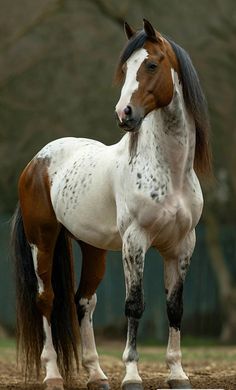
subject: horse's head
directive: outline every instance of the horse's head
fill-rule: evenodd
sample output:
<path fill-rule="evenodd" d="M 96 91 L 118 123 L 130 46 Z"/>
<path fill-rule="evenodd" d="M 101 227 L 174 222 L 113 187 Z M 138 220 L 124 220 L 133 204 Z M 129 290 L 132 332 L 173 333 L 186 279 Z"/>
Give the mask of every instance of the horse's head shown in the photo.
<path fill-rule="evenodd" d="M 125 22 L 125 31 L 128 38 L 128 42 L 121 55 L 120 61 L 118 65 L 116 78 L 119 80 L 124 80 L 120 98 L 116 106 L 116 112 L 119 126 L 128 131 L 137 131 L 146 115 L 153 110 L 168 105 L 172 100 L 174 88 L 171 69 L 178 70 L 178 64 L 173 51 L 168 41 L 163 38 L 160 33 L 156 31 L 148 21 L 144 20 L 144 26 L 143 30 L 136 32 Z"/>

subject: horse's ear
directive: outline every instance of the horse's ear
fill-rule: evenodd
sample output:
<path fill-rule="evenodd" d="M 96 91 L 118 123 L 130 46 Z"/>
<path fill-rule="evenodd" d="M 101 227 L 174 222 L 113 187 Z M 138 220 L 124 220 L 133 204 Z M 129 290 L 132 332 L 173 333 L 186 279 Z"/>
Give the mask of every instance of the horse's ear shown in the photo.
<path fill-rule="evenodd" d="M 155 30 L 151 24 L 150 22 L 145 19 L 143 19 L 143 24 L 144 30 L 146 33 L 149 39 L 156 41 L 158 41 L 158 38 L 156 34 Z"/>
<path fill-rule="evenodd" d="M 136 31 L 126 22 L 124 22 L 124 30 L 126 35 L 128 39 L 132 38 L 132 37 L 135 33 Z"/>

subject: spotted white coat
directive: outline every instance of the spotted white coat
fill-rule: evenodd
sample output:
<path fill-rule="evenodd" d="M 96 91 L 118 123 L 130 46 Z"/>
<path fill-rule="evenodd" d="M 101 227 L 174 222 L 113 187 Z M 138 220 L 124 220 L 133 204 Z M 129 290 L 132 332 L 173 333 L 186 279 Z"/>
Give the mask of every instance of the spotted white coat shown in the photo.
<path fill-rule="evenodd" d="M 195 243 L 195 227 L 199 220 L 202 211 L 203 201 L 200 185 L 193 168 L 195 141 L 195 125 L 185 106 L 181 87 L 177 73 L 172 70 L 174 89 L 173 99 L 167 107 L 150 112 L 143 120 L 138 136 L 137 152 L 131 161 L 129 151 L 130 137 L 128 133 L 115 145 L 107 146 L 91 139 L 64 138 L 51 142 L 38 153 L 35 159 L 47 159 L 51 188 L 51 200 L 57 218 L 70 232 L 74 237 L 99 248 L 114 250 L 123 249 L 123 254 L 126 288 L 126 300 L 131 301 L 132 285 L 142 279 L 145 253 L 150 246 L 156 247 L 164 257 L 166 266 L 165 281 L 167 292 L 167 299 L 171 299 L 171 293 L 179 278 L 184 279 L 186 271 Z M 120 99 L 117 105 L 117 112 L 120 119 L 122 110 L 129 102 L 138 85 L 136 74 L 147 53 L 145 49 L 140 49 L 133 53 L 127 63 L 127 75 Z M 171 327 L 167 352 L 167 362 L 170 368 L 170 379 L 183 379 L 187 378 L 181 366 L 180 333 Z M 137 367 L 138 355 L 130 340 L 136 326 L 134 322 L 128 331 L 128 339 L 123 358 L 127 369 L 124 382 L 141 382 Z M 143 306 L 141 289 L 140 287 L 139 305 L 136 309 L 138 316 L 142 314 Z M 174 260 L 175 268 L 167 271 Z M 131 310 L 127 307 L 127 313 Z"/>

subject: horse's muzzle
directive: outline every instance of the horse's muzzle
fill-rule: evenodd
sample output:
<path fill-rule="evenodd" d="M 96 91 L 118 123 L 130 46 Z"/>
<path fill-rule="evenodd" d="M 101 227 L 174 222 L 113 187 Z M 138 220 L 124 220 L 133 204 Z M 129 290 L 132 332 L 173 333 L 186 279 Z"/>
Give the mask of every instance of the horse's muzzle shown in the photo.
<path fill-rule="evenodd" d="M 126 131 L 133 132 L 138 131 L 142 123 L 143 119 L 143 115 L 140 109 L 135 108 L 131 106 L 127 106 L 124 110 L 124 112 L 122 116 L 122 120 L 121 121 L 117 113 L 116 114 L 117 122 L 119 127 Z"/>

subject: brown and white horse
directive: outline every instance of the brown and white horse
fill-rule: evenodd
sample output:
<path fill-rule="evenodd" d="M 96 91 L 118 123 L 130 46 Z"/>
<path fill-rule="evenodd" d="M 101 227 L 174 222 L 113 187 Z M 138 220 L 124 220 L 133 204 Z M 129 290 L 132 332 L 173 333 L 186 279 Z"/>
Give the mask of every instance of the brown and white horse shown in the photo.
<path fill-rule="evenodd" d="M 18 344 L 28 371 L 34 368 L 39 372 L 41 360 L 46 369 L 45 382 L 47 389 L 63 389 L 63 377 L 70 377 L 74 358 L 78 363 L 77 346 L 77 317 L 79 322 L 82 351 L 82 362 L 89 374 L 88 385 L 89 389 L 108 389 L 108 380 L 100 367 L 94 339 L 92 317 L 96 304 L 96 290 L 104 275 L 106 251 L 122 249 L 126 289 L 125 312 L 128 322 L 127 341 L 123 356 L 126 371 L 122 384 L 124 390 L 137 390 L 143 388 L 137 365 L 138 359 L 136 340 L 138 325 L 144 309 L 143 276 L 145 254 L 149 247 L 155 247 L 163 257 L 169 331 L 169 339 L 166 358 L 170 371 L 168 381 L 170 388 L 190 388 L 190 382 L 181 365 L 180 334 L 183 284 L 195 244 L 195 228 L 202 213 L 203 197 L 195 169 L 204 173 L 210 170 L 210 156 L 208 142 L 208 125 L 206 105 L 196 72 L 187 53 L 179 46 L 156 31 L 148 21 L 144 20 L 144 29 L 136 32 L 126 23 L 125 29 L 128 40 L 119 60 L 116 78 L 124 81 L 116 112 L 119 126 L 127 132 L 118 143 L 110 146 L 88 139 L 64 138 L 53 141 L 44 147 L 25 168 L 19 180 L 19 202 L 13 225 L 17 287 L 17 312 Z M 70 245 L 71 239 L 77 240 L 81 248 L 83 257 L 82 271 L 78 291 L 74 294 L 73 267 Z"/>

